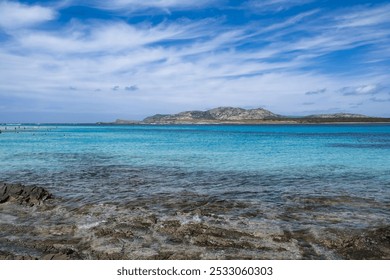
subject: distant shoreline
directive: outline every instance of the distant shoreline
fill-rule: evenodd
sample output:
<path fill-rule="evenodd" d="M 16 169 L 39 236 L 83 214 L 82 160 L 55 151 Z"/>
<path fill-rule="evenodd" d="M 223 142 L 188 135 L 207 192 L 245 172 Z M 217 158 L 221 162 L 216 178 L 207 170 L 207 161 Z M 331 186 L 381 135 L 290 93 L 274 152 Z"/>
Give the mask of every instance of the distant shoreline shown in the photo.
<path fill-rule="evenodd" d="M 289 116 L 277 114 L 263 108 L 251 109 L 245 109 L 237 107 L 220 107 L 204 111 L 194 110 L 196 111 L 186 111 L 175 114 L 157 114 L 147 117 L 140 121 L 132 120 L 118 119 L 114 122 L 99 122 L 96 124 L 116 124 L 120 125 L 133 124 L 166 124 L 170 125 L 175 124 L 185 124 L 189 125 L 194 124 L 216 124 L 241 124 L 245 125 L 252 124 L 298 124 L 347 123 L 390 123 L 390 118 L 374 117 L 358 114 L 346 113 L 324 114 L 301 116 Z"/>
<path fill-rule="evenodd" d="M 276 125 L 284 125 L 288 124 L 292 125 L 311 124 L 390 124 L 390 118 L 381 118 L 379 119 L 373 118 L 371 119 L 358 120 L 356 119 L 348 119 L 342 120 L 334 119 L 302 119 L 298 120 L 294 119 L 288 120 L 259 120 L 237 121 L 206 121 L 186 122 L 182 121 L 172 122 L 166 122 L 146 123 L 141 121 L 139 122 L 128 122 L 130 123 L 122 122 L 121 123 L 115 122 L 99 122 L 95 125 L 115 125 L 119 126 L 124 125 L 269 125 L 267 124 Z"/>
<path fill-rule="evenodd" d="M 100 121 L 93 123 L 42 123 L 23 123 L 17 122 L 7 123 L 0 123 L 0 128 L 7 129 L 7 126 L 15 130 L 27 125 L 31 126 L 58 125 L 150 125 L 264 125 L 273 124 L 277 125 L 312 124 L 383 124 L 390 123 L 390 117 L 375 117 L 359 114 L 345 113 L 323 114 L 300 116 L 289 116 L 277 114 L 263 108 L 251 109 L 245 109 L 237 107 L 219 107 L 205 111 L 186 111 L 175 114 L 157 114 L 147 117 L 142 120 L 138 120 L 116 119 L 115 121 L 107 122 Z"/>
<path fill-rule="evenodd" d="M 50 123 L 30 124 L 32 123 L 21 124 L 22 128 L 14 129 L 14 126 L 7 124 L 0 124 L 0 131 L 4 133 L 7 132 L 24 131 L 22 130 L 32 131 L 26 127 L 33 126 L 37 128 L 47 126 L 89 126 L 152 126 L 161 125 L 161 126 L 176 125 L 238 125 L 236 126 L 243 125 L 333 125 L 340 125 L 357 124 L 355 125 L 364 124 L 390 124 L 390 119 L 386 119 L 385 121 L 359 121 L 355 120 L 347 121 L 330 121 L 330 120 L 319 122 L 313 122 L 307 121 L 303 122 L 285 121 L 276 121 L 242 122 L 188 122 L 166 123 L 144 123 L 142 122 L 134 123 L 98 122 L 96 123 Z M 3 129 L 7 126 L 7 130 Z"/>

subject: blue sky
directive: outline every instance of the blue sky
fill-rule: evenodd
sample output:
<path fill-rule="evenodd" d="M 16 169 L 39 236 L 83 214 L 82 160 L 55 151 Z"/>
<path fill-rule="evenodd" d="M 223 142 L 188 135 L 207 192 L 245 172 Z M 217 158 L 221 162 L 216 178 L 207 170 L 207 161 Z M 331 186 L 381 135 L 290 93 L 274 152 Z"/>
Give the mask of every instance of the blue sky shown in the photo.
<path fill-rule="evenodd" d="M 84 0 L 32 1 L 0 1 L 0 122 L 84 122 L 111 121 L 117 118 L 138 119 L 157 113 L 174 113 L 186 110 L 204 110 L 220 106 L 234 106 L 246 108 L 263 107 L 276 113 L 288 115 L 301 115 L 319 113 L 350 112 L 390 118 L 390 1 L 272 0 L 245 0 L 241 1 L 225 0 L 123 0 L 101 1 Z"/>

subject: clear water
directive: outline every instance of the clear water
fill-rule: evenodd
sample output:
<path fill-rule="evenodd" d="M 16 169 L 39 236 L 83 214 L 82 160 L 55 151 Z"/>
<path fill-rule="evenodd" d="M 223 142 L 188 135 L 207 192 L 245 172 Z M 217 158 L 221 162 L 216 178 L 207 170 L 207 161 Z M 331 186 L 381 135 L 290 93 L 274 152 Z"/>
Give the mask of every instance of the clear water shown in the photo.
<path fill-rule="evenodd" d="M 61 199 L 64 207 L 76 209 L 86 205 L 113 205 L 118 206 L 144 202 L 143 207 L 163 217 L 171 216 L 195 206 L 183 206 L 181 202 L 190 200 L 223 201 L 229 209 L 224 215 L 231 221 L 240 217 L 249 217 L 248 224 L 276 226 L 280 229 L 312 227 L 370 228 L 374 226 L 389 225 L 390 219 L 390 125 L 374 124 L 365 125 L 354 124 L 348 125 L 166 125 L 103 126 L 58 125 L 9 127 L 0 134 L 0 181 L 41 185 Z M 108 215 L 119 215 L 118 209 Z"/>
<path fill-rule="evenodd" d="M 113 199 L 106 193 L 134 191 L 131 183 L 125 182 L 132 176 L 144 177 L 143 186 L 136 189 L 137 193 L 176 192 L 186 190 L 198 193 L 219 195 L 245 199 L 275 199 L 282 193 L 328 194 L 333 195 L 345 194 L 390 202 L 390 125 L 306 125 L 216 126 L 206 125 L 144 126 L 62 126 L 23 126 L 19 133 L 2 133 L 0 137 L 0 179 L 6 181 L 43 184 L 60 196 L 83 196 L 84 192 L 102 193 L 102 197 L 93 197 L 98 200 Z"/>

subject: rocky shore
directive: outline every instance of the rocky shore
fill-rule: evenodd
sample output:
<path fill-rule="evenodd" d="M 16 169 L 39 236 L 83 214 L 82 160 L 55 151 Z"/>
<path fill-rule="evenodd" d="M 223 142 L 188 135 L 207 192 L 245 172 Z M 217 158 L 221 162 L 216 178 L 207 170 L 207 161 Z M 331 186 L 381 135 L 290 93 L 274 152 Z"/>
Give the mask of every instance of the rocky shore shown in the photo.
<path fill-rule="evenodd" d="M 358 229 L 333 227 L 325 227 L 318 231 L 308 227 L 301 229 L 289 227 L 281 228 L 261 219 L 262 213 L 241 202 L 221 200 L 216 197 L 199 195 L 192 193 L 182 193 L 179 198 L 172 196 L 161 197 L 157 195 L 146 199 L 137 199 L 133 203 L 125 205 L 104 204 L 98 205 L 87 204 L 77 209 L 70 209 L 62 206 L 61 198 L 55 198 L 46 190 L 40 187 L 1 183 L 0 188 L 0 259 L 6 260 L 15 259 L 193 259 L 390 259 L 390 225 L 385 225 L 375 228 Z M 279 214 L 278 219 L 288 221 L 295 220 L 303 209 L 308 213 L 335 203 L 327 198 L 318 198 L 314 200 L 303 200 L 299 207 L 286 209 Z M 163 214 L 153 208 L 155 204 L 166 210 Z M 349 198 L 338 198 L 337 203 L 347 203 Z M 241 209 L 244 214 L 238 217 L 234 214 L 236 209 Z"/>
<path fill-rule="evenodd" d="M 12 184 L 0 183 L 0 204 L 10 201 L 15 202 L 22 205 L 32 206 L 43 203 L 46 200 L 52 198 L 52 195 L 42 187 L 34 186 L 25 186 L 21 184 Z"/>

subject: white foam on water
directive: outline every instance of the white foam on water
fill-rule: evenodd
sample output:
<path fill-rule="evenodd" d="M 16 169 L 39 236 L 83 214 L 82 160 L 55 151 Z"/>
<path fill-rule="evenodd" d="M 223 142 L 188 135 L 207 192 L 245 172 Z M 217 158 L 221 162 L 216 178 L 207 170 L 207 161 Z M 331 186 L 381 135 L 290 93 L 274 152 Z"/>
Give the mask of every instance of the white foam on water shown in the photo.
<path fill-rule="evenodd" d="M 92 223 L 89 223 L 76 226 L 80 229 L 89 229 L 97 226 L 101 224 L 103 222 L 96 222 Z"/>
<path fill-rule="evenodd" d="M 202 220 L 200 216 L 198 215 L 194 215 L 192 218 L 192 219 L 194 222 L 198 222 L 198 223 L 202 222 Z"/>

